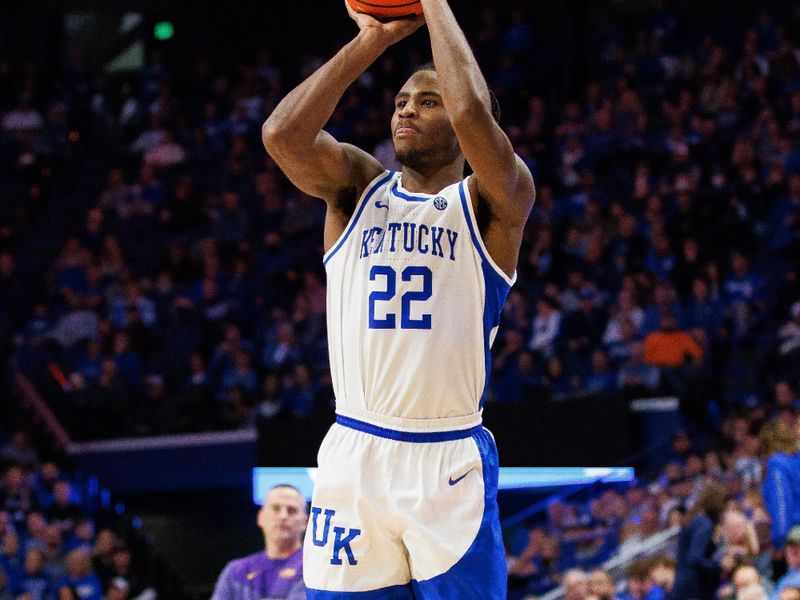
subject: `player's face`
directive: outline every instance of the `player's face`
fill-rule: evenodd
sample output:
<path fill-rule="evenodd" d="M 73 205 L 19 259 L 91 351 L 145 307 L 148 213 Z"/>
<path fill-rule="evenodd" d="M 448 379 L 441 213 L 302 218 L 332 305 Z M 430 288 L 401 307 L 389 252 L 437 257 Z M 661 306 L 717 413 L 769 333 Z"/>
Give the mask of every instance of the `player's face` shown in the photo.
<path fill-rule="evenodd" d="M 402 164 L 415 169 L 432 168 L 449 163 L 457 159 L 460 154 L 460 148 L 440 95 L 437 74 L 433 71 L 424 70 L 416 73 L 406 82 L 395 98 L 395 108 L 391 123 L 392 134 L 398 161 Z"/>
<path fill-rule="evenodd" d="M 264 533 L 265 537 L 280 544 L 291 544 L 298 542 L 307 522 L 305 500 L 292 488 L 279 487 L 272 490 L 267 496 L 258 516 L 258 524 Z"/>

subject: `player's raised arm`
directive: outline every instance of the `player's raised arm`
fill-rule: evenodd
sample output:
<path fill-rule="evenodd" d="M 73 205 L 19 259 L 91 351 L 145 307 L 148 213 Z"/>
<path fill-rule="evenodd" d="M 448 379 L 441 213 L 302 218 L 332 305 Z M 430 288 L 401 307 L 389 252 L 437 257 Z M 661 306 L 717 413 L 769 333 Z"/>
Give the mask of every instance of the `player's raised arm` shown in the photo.
<path fill-rule="evenodd" d="M 530 171 L 515 154 L 510 141 L 492 116 L 490 94 L 486 83 L 467 41 L 446 0 L 421 0 L 431 40 L 432 52 L 442 98 L 464 156 L 475 174 L 480 194 L 488 200 L 495 216 L 509 226 L 523 226 L 534 201 L 534 187 Z"/>
<path fill-rule="evenodd" d="M 332 58 L 284 98 L 278 105 L 262 127 L 262 140 L 267 151 L 294 184 L 308 194 L 328 200 L 334 200 L 345 190 L 353 190 L 358 194 L 382 169 L 381 165 L 367 153 L 351 145 L 338 142 L 323 129 L 345 91 L 389 46 L 410 34 L 423 24 L 423 19 L 396 21 L 384 24 L 365 15 L 355 13 L 348 7 L 348 11 L 359 27 L 359 33 Z"/>

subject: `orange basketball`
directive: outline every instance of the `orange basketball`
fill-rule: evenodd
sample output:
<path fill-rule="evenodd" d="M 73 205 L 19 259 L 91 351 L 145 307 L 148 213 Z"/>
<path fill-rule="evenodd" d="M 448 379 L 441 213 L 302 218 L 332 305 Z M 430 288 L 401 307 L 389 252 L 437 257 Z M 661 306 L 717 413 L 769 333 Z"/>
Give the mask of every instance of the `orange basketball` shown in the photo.
<path fill-rule="evenodd" d="M 357 12 L 364 13 L 382 20 L 393 19 L 422 14 L 422 6 L 418 0 L 347 0 L 348 4 Z"/>

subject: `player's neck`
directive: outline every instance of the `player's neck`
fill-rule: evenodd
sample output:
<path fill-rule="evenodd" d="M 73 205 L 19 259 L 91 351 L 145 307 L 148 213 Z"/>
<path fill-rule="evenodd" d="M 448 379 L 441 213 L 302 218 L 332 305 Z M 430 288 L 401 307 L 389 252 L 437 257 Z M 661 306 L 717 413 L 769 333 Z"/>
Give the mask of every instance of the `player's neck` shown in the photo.
<path fill-rule="evenodd" d="M 460 182 L 463 178 L 463 174 L 464 168 L 463 161 L 458 161 L 446 165 L 428 170 L 412 168 L 404 165 L 402 168 L 402 187 L 408 191 L 414 193 L 420 193 L 435 194 L 453 183 Z"/>

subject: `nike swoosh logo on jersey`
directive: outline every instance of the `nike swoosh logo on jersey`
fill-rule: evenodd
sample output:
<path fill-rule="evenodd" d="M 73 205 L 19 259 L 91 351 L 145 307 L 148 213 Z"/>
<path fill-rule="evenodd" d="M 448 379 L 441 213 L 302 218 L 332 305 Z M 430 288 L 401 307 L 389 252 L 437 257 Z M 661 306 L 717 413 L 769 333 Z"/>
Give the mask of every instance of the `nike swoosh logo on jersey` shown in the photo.
<path fill-rule="evenodd" d="M 388 203 L 384 203 L 379 200 L 378 199 L 375 203 L 375 206 L 379 208 L 387 208 L 388 210 Z"/>
<path fill-rule="evenodd" d="M 459 482 L 467 476 L 471 471 L 471 470 L 465 473 L 461 476 L 455 479 L 454 480 L 451 476 L 449 479 L 449 485 L 452 486 L 456 485 Z"/>

